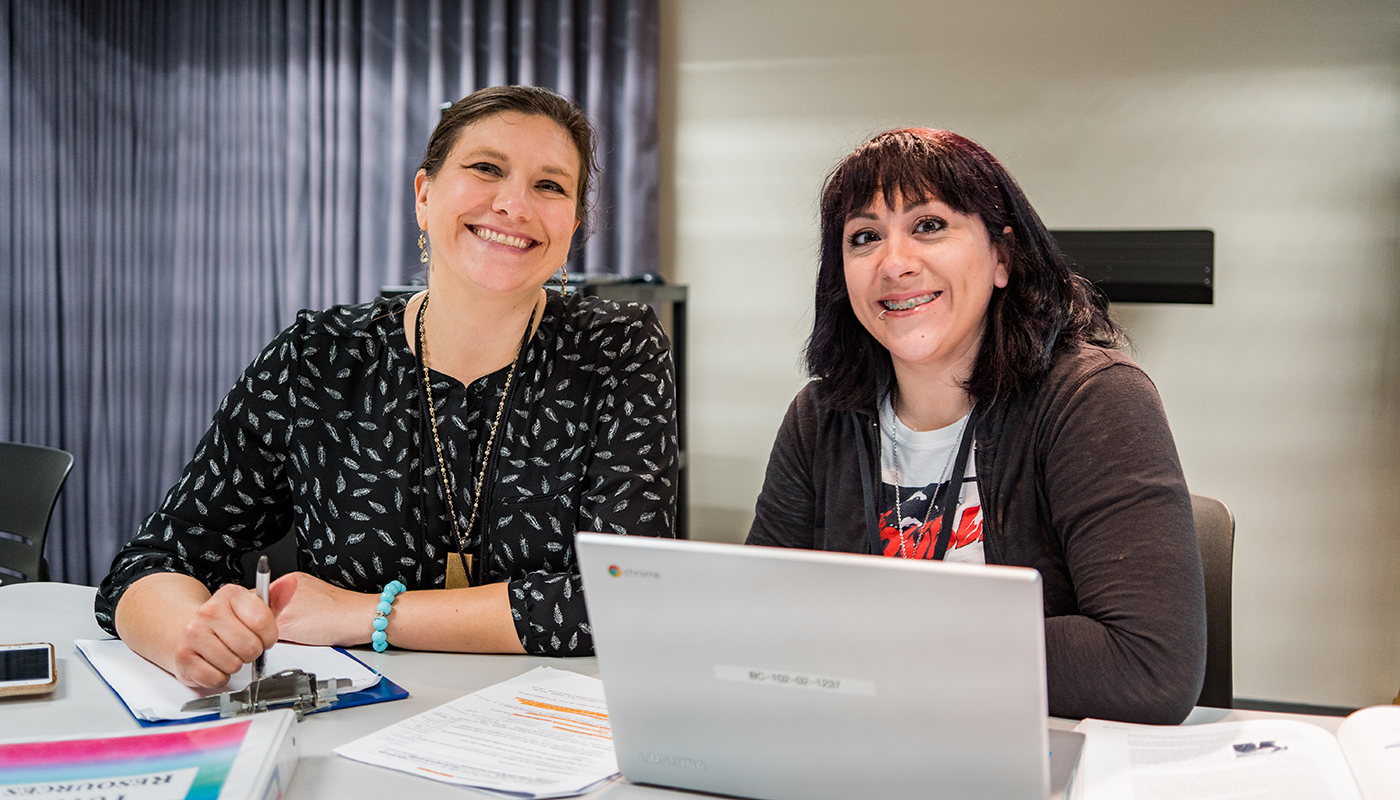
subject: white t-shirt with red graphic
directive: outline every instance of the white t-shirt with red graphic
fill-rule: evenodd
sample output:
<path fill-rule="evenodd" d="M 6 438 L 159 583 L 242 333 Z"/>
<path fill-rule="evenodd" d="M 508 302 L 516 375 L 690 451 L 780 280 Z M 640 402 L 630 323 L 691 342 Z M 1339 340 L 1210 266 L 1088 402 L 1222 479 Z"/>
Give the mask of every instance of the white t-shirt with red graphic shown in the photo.
<path fill-rule="evenodd" d="M 942 513 L 929 514 L 931 504 L 952 468 L 967 417 L 944 428 L 923 432 L 912 430 L 898 420 L 887 397 L 882 403 L 880 413 L 882 483 L 879 526 L 885 556 L 931 559 L 942 522 Z M 960 490 L 952 536 L 944 561 L 985 564 L 982 538 L 983 518 L 977 484 L 974 451 L 968 458 Z M 901 526 L 896 526 L 896 484 L 899 488 Z M 899 470 L 895 470 L 895 450 L 897 446 Z"/>

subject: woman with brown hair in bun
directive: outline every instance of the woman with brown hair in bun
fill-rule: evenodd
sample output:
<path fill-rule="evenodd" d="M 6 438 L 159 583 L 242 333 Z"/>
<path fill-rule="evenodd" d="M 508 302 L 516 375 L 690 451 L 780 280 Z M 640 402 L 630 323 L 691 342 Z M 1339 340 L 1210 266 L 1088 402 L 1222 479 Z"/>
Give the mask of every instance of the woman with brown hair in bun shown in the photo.
<path fill-rule="evenodd" d="M 136 651 L 192 686 L 217 687 L 277 641 L 451 651 L 591 655 L 592 647 L 572 539 L 578 529 L 636 535 L 673 536 L 677 473 L 675 388 L 669 343 L 650 308 L 545 290 L 541 285 L 565 264 L 576 227 L 584 223 L 595 169 L 593 128 L 570 101 L 544 88 L 509 86 L 480 90 L 444 111 L 414 182 L 420 248 L 429 273 L 428 289 L 415 295 L 303 313 L 254 360 L 225 399 L 179 482 L 118 556 L 97 597 L 97 620 Z M 239 586 L 241 557 L 288 534 L 296 538 L 300 570 L 271 583 L 269 605 Z"/>

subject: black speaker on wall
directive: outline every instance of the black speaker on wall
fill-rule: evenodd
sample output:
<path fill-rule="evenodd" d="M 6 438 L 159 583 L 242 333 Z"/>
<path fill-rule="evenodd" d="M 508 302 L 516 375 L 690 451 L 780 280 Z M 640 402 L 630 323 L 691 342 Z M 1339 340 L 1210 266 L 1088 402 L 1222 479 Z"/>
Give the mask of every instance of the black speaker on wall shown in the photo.
<path fill-rule="evenodd" d="M 1201 230 L 1054 230 L 1050 231 L 1069 261 L 1072 269 L 1095 284 L 1111 302 L 1213 304 L 1214 264 L 1214 231 Z"/>

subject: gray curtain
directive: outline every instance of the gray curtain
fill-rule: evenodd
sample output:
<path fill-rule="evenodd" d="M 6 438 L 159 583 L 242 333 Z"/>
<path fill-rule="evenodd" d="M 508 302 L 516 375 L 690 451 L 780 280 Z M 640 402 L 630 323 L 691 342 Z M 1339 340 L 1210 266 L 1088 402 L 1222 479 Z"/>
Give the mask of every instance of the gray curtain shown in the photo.
<path fill-rule="evenodd" d="M 383 285 L 407 282 L 418 272 L 411 180 L 440 107 L 477 88 L 509 82 L 549 86 L 576 98 L 598 123 L 603 174 L 597 197 L 600 225 L 571 269 L 629 274 L 657 270 L 657 0 L 91 0 L 0 0 L 8 31 L 0 43 L 0 101 L 10 114 L 0 129 L 0 194 L 6 202 L 0 245 L 0 438 L 68 449 L 77 458 L 45 548 L 55 580 L 94 584 L 105 574 L 113 555 L 176 478 L 224 392 L 256 352 L 303 309 L 370 300 Z"/>

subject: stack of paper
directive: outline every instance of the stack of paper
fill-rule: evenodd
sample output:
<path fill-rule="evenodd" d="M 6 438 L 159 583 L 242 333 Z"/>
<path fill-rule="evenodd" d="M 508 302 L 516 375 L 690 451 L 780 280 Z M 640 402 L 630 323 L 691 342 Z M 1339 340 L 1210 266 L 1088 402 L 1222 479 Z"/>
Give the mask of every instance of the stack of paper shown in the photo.
<path fill-rule="evenodd" d="M 582 794 L 618 776 L 601 680 L 542 666 L 516 678 L 463 697 L 336 749 L 337 755 L 445 782 L 516 797 L 551 798 Z"/>

